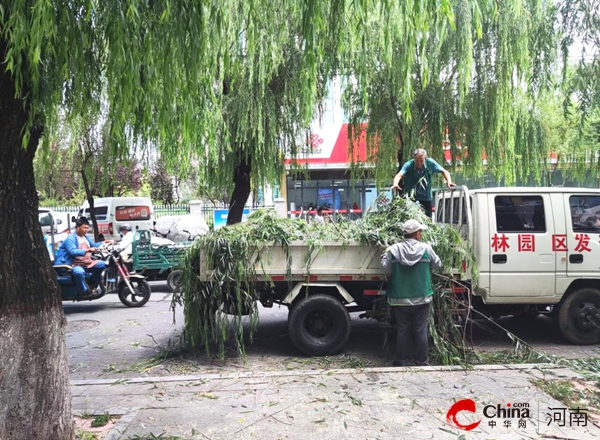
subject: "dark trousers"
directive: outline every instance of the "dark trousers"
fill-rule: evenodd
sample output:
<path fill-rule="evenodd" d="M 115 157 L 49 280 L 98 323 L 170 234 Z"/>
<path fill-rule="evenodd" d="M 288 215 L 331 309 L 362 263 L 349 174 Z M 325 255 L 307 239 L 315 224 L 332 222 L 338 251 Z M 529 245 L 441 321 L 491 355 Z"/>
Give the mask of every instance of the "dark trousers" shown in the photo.
<path fill-rule="evenodd" d="M 432 218 L 432 201 L 418 200 L 418 201 L 422 207 L 426 214 L 429 218 Z"/>
<path fill-rule="evenodd" d="M 429 304 L 423 304 L 414 306 L 392 306 L 397 328 L 396 355 L 396 362 L 402 365 L 407 365 L 411 358 L 410 353 L 412 344 L 415 365 L 419 366 L 428 365 L 429 360 L 428 355 L 428 326 Z"/>

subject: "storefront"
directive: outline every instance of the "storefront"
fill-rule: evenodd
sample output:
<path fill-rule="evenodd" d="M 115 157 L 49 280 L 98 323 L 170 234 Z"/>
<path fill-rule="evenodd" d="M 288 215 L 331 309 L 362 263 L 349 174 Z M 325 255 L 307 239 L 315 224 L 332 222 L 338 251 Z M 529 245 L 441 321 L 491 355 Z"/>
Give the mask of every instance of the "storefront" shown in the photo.
<path fill-rule="evenodd" d="M 288 212 L 290 216 L 313 214 L 320 206 L 336 218 L 341 215 L 353 220 L 361 217 L 364 209 L 370 205 L 377 197 L 377 190 L 374 179 L 364 179 L 352 180 L 348 178 L 331 178 L 333 179 L 305 180 L 287 180 L 287 190 Z"/>
<path fill-rule="evenodd" d="M 293 171 L 291 160 L 287 161 L 288 174 L 285 185 L 288 216 L 304 216 L 316 213 L 317 209 L 321 207 L 336 220 L 340 215 L 354 220 L 361 217 L 363 212 L 377 198 L 378 192 L 368 164 L 359 172 L 351 172 L 353 160 L 349 152 L 348 125 L 340 115 L 332 115 L 326 123 L 315 125 L 303 155 L 296 159 L 295 164 L 301 167 L 301 171 Z M 361 138 L 354 152 L 354 161 L 364 161 L 366 157 L 366 144 Z"/>

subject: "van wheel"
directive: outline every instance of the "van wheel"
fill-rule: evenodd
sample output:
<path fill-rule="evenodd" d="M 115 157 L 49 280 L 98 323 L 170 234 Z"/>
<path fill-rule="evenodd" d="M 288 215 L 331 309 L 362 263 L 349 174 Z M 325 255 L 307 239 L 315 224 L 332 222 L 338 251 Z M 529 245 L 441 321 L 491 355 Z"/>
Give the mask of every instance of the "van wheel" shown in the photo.
<path fill-rule="evenodd" d="M 561 304 L 557 314 L 557 319 L 559 327 L 562 333 L 569 342 L 576 344 L 587 345 L 600 343 L 600 290 L 592 288 L 584 288 L 571 293 Z"/>
<path fill-rule="evenodd" d="M 305 298 L 293 307 L 290 313 L 288 323 L 290 336 L 294 344 L 299 350 L 308 355 L 322 356 L 335 354 L 342 350 L 350 335 L 350 318 L 346 307 L 337 299 L 329 295 L 317 294 Z"/>

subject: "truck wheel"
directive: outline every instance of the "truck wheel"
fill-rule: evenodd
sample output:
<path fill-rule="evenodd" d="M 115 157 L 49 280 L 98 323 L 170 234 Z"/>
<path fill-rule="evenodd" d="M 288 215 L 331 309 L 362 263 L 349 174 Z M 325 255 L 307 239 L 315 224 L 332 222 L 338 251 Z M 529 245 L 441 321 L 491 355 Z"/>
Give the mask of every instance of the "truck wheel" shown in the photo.
<path fill-rule="evenodd" d="M 587 345 L 600 343 L 600 290 L 593 288 L 583 288 L 572 293 L 561 303 L 557 316 L 558 325 L 562 333 L 569 342 L 576 344 Z"/>
<path fill-rule="evenodd" d="M 346 307 L 337 299 L 329 295 L 317 294 L 305 298 L 293 307 L 290 313 L 288 323 L 290 335 L 293 343 L 299 350 L 308 355 L 321 356 L 335 354 L 342 350 L 350 335 L 350 318 Z"/>
<path fill-rule="evenodd" d="M 134 290 L 133 295 L 124 281 L 119 284 L 118 295 L 121 302 L 128 307 L 140 307 L 146 304 L 150 298 L 151 292 L 150 286 L 147 281 L 140 279 L 132 279 L 130 282 Z"/>
<path fill-rule="evenodd" d="M 176 292 L 179 290 L 180 286 L 180 282 L 181 270 L 174 270 L 169 273 L 169 274 L 167 278 L 167 284 L 171 292 Z"/>

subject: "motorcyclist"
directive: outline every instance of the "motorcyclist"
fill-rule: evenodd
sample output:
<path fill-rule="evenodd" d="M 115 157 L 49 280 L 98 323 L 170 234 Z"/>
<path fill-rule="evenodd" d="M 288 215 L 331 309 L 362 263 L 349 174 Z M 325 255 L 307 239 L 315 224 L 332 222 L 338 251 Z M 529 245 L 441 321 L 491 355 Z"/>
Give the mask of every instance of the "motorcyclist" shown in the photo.
<path fill-rule="evenodd" d="M 112 243 L 112 240 L 106 240 L 103 242 L 93 243 L 86 235 L 89 229 L 89 221 L 84 217 L 77 218 L 75 232 L 70 234 L 62 243 L 57 253 L 55 261 L 55 265 L 66 265 L 73 266 L 72 272 L 79 295 L 90 295 L 90 290 L 96 287 L 100 283 L 102 271 L 106 268 L 106 263 L 101 260 L 92 260 L 91 255 L 96 250 L 104 243 Z M 88 285 L 85 281 L 86 273 L 91 274 Z"/>
<path fill-rule="evenodd" d="M 122 224 L 119 228 L 119 233 L 122 238 L 118 244 L 114 246 L 114 250 L 119 251 L 122 258 L 125 263 L 128 263 L 132 252 L 133 234 L 131 224 Z"/>

